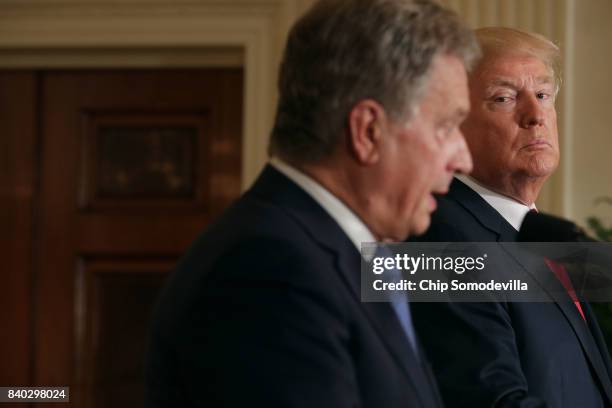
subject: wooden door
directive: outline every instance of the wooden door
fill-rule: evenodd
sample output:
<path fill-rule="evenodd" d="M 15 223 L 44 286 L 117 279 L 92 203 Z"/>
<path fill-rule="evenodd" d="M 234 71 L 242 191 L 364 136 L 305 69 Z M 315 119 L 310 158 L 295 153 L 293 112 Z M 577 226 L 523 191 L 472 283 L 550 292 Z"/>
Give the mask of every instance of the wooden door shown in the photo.
<path fill-rule="evenodd" d="M 70 385 L 72 407 L 142 407 L 143 361 L 150 311 L 161 286 L 177 259 L 199 232 L 239 194 L 240 184 L 242 93 L 242 69 L 207 69 L 203 70 L 59 71 L 42 72 L 37 75 L 38 125 L 38 180 L 33 242 L 33 276 L 30 293 L 31 315 L 31 383 L 38 385 Z"/>
<path fill-rule="evenodd" d="M 30 295 L 33 282 L 33 226 L 36 191 L 36 116 L 37 98 L 36 75 L 31 72 L 14 72 L 0 72 L 0 278 L 0 386 L 26 385 L 30 383 L 33 360 L 31 352 L 31 342 L 33 306 Z"/>

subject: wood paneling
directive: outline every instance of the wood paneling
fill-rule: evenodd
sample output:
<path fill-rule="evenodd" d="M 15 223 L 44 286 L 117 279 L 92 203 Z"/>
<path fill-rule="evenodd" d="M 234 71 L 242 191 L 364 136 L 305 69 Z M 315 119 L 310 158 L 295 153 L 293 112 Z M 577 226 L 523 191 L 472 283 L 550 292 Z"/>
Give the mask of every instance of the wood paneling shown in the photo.
<path fill-rule="evenodd" d="M 1 352 L 0 385 L 71 386 L 71 403 L 56 406 L 87 407 L 136 407 L 142 405 L 143 359 L 151 309 L 161 287 L 176 260 L 201 230 L 240 194 L 241 178 L 243 70 L 236 68 L 215 69 L 9 72 L 0 73 L 0 242 L 3 264 L 0 290 Z"/>
<path fill-rule="evenodd" d="M 75 319 L 78 363 L 75 382 L 83 385 L 84 392 L 77 396 L 81 399 L 75 402 L 82 406 L 105 407 L 123 406 L 138 407 L 143 406 L 144 389 L 142 380 L 144 373 L 144 356 L 147 345 L 147 338 L 149 327 L 149 317 L 166 276 L 171 270 L 176 260 L 172 258 L 154 257 L 141 258 L 137 257 L 95 257 L 82 259 L 79 264 L 76 289 L 76 310 Z"/>
<path fill-rule="evenodd" d="M 82 208 L 98 210 L 126 209 L 131 206 L 141 209 L 145 206 L 181 206 L 186 210 L 205 211 L 210 195 L 210 179 L 201 180 L 197 178 L 209 174 L 211 134 L 209 111 L 191 113 L 127 112 L 118 113 L 104 112 L 87 112 L 83 114 L 82 184 L 79 188 Z"/>
<path fill-rule="evenodd" d="M 2 367 L 0 371 L 0 385 L 28 385 L 30 381 L 31 356 L 30 349 L 32 315 L 30 293 L 32 282 L 32 254 L 36 181 L 36 116 L 37 98 L 36 75 L 32 72 L 6 72 L 0 72 L 0 249 L 2 264 L 0 275 L 2 282 L 0 286 L 0 318 L 2 335 L 0 337 L 0 359 Z"/>

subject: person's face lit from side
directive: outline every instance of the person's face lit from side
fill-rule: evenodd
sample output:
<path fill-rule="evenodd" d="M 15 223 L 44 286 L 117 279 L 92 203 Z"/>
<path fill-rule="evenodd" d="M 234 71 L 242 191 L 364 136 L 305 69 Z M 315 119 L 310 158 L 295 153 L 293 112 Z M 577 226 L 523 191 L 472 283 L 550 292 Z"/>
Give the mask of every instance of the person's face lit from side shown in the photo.
<path fill-rule="evenodd" d="M 470 154 L 459 127 L 469 111 L 470 107 L 466 70 L 461 60 L 452 56 L 438 56 L 432 63 L 430 74 L 413 116 L 405 122 L 397 121 L 390 124 L 387 129 L 389 139 L 382 157 L 385 167 L 382 183 L 386 184 L 386 226 L 388 238 L 402 240 L 411 235 L 424 233 L 429 226 L 431 214 L 436 208 L 435 194 L 447 193 L 454 172 L 470 173 L 472 164 Z"/>
<path fill-rule="evenodd" d="M 540 59 L 529 56 L 510 55 L 490 58 L 482 61 L 470 81 L 471 112 L 462 127 L 474 161 L 473 177 L 488 186 L 502 193 L 511 191 L 518 186 L 512 184 L 527 182 L 531 179 L 545 179 L 556 169 L 559 161 L 559 151 L 556 113 L 554 104 L 556 87 L 553 75 L 550 70 Z"/>

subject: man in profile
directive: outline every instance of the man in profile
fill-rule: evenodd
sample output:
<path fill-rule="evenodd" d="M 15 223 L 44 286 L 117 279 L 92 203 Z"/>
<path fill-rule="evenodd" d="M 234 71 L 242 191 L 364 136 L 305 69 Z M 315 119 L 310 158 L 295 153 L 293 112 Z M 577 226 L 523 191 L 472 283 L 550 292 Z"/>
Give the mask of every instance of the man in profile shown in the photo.
<path fill-rule="evenodd" d="M 471 170 L 471 160 L 459 127 L 469 110 L 466 69 L 480 53 L 472 34 L 453 13 L 428 0 L 323 0 L 315 4 L 291 29 L 280 70 L 278 111 L 270 142 L 271 160 L 252 187 L 196 240 L 177 268 L 161 298 L 156 311 L 148 359 L 146 399 L 149 407 L 221 406 L 226 407 L 441 407 L 438 391 L 413 328 L 408 303 L 362 303 L 360 299 L 360 243 L 404 239 L 407 235 L 425 232 L 436 204 L 432 194 L 446 192 L 454 172 Z"/>
<path fill-rule="evenodd" d="M 579 301 L 563 268 L 542 258 L 542 266 L 558 287 L 560 296 L 547 303 L 505 302 L 415 304 L 413 308 L 416 325 L 439 382 L 444 401 L 448 407 L 603 407 L 612 404 L 611 368 L 608 354 L 596 321 L 586 302 Z M 471 111 L 462 128 L 473 157 L 474 167 L 470 176 L 459 176 L 453 181 L 449 194 L 441 198 L 430 228 L 420 241 L 465 241 L 478 242 L 515 241 L 523 219 L 530 210 L 535 210 L 535 202 L 544 183 L 558 166 L 559 150 L 555 104 L 559 83 L 555 69 L 559 56 L 559 48 L 542 36 L 508 28 L 483 28 L 475 31 L 484 56 L 469 77 Z M 516 262 L 525 263 L 510 257 L 498 261 L 510 267 Z"/>

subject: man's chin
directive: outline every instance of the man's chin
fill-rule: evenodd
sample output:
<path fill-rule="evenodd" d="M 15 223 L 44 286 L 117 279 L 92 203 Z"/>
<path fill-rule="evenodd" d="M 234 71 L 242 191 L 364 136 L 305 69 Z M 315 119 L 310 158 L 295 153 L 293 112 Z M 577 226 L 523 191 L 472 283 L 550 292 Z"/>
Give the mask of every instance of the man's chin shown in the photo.
<path fill-rule="evenodd" d="M 534 157 L 529 160 L 526 165 L 526 173 L 533 177 L 540 177 L 538 178 L 549 177 L 557 168 L 559 163 L 557 158 L 552 152 L 549 154 L 541 154 Z"/>

